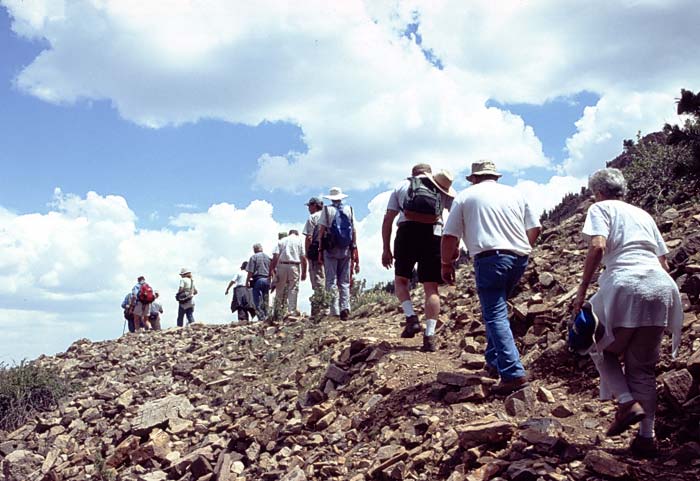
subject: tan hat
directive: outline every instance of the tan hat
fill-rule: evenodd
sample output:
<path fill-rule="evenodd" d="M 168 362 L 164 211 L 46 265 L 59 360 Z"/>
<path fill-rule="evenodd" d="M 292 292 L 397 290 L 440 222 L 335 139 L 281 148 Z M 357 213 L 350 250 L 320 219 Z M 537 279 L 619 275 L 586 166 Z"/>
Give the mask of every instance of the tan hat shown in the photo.
<path fill-rule="evenodd" d="M 456 190 L 452 187 L 453 179 L 453 175 L 447 170 L 441 170 L 433 175 L 427 175 L 427 176 L 439 190 L 448 196 L 454 198 L 457 194 Z"/>
<path fill-rule="evenodd" d="M 184 267 L 180 269 L 180 273 L 181 277 L 182 275 L 191 274 L 191 271 L 188 269 Z"/>
<path fill-rule="evenodd" d="M 329 189 L 329 194 L 322 196 L 328 199 L 333 201 L 336 200 L 341 200 L 347 197 L 347 195 L 343 193 L 341 188 L 339 187 L 333 187 Z"/>
<path fill-rule="evenodd" d="M 503 176 L 498 171 L 497 173 L 495 164 L 491 161 L 483 160 L 479 162 L 472 163 L 471 170 L 471 174 L 465 178 L 471 182 L 475 176 L 488 175 L 492 175 L 498 177 Z"/>

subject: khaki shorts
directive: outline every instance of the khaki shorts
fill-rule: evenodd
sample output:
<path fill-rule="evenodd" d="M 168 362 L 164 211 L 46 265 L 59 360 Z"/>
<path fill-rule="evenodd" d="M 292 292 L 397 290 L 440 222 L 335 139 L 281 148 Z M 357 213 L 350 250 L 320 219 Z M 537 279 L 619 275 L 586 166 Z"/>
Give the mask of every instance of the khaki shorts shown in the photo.
<path fill-rule="evenodd" d="M 133 313 L 136 316 L 142 317 L 146 316 L 146 317 L 150 316 L 150 310 L 151 304 L 143 304 L 139 301 L 138 300 L 134 308 Z"/>

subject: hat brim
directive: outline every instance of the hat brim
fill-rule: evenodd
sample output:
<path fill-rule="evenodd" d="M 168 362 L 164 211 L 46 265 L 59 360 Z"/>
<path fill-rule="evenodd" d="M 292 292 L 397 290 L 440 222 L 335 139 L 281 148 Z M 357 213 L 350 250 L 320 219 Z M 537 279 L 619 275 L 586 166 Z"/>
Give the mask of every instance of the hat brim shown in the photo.
<path fill-rule="evenodd" d="M 436 182 L 434 178 L 430 177 L 429 177 L 432 183 L 444 194 L 452 198 L 454 198 L 457 194 L 456 190 L 451 186 L 448 190 L 445 190 L 440 184 Z"/>
<path fill-rule="evenodd" d="M 330 200 L 341 200 L 348 197 L 348 195 L 344 194 L 337 194 L 335 195 L 323 195 L 324 198 L 326 198 Z"/>
<path fill-rule="evenodd" d="M 480 171 L 471 174 L 468 176 L 465 178 L 471 182 L 476 177 L 488 175 L 495 176 L 499 178 L 502 177 L 502 174 L 495 171 Z"/>

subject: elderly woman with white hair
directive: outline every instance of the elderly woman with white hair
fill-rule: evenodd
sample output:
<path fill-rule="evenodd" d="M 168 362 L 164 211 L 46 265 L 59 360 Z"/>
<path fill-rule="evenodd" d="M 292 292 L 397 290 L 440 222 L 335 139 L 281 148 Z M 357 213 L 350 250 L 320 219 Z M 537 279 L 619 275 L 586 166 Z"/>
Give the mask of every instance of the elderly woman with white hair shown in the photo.
<path fill-rule="evenodd" d="M 668 250 L 654 221 L 648 213 L 623 201 L 627 183 L 619 169 L 607 168 L 596 172 L 589 178 L 589 187 L 597 201 L 589 208 L 582 232 L 589 242 L 582 280 L 573 306 L 574 312 L 579 312 L 584 303 L 588 287 L 601 262 L 605 267 L 599 278 L 599 291 L 589 299 L 592 309 L 604 328 L 604 333 L 598 335 L 591 355 L 600 374 L 601 399 L 609 399 L 614 396 L 618 404 L 616 415 L 607 432 L 608 437 L 620 434 L 641 420 L 639 431 L 630 447 L 633 453 L 642 456 L 655 455 L 654 422 L 656 403 L 655 367 L 659 357 L 659 350 L 664 329 L 669 328 L 673 335 L 673 356 L 679 347 L 683 315 L 678 287 L 668 273 L 666 257 Z"/>

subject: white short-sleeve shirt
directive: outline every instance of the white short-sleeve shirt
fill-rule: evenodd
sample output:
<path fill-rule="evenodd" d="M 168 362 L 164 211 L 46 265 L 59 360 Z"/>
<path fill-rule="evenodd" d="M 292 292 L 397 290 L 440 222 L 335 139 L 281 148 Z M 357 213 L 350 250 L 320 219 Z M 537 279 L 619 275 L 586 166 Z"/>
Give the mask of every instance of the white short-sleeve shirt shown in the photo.
<path fill-rule="evenodd" d="M 232 280 L 234 283 L 235 287 L 242 286 L 246 286 L 247 275 L 247 271 L 241 270 L 236 274 Z"/>
<path fill-rule="evenodd" d="M 304 240 L 297 234 L 291 234 L 278 242 L 279 262 L 294 262 L 299 263 L 301 262 L 301 258 L 305 256 Z"/>
<path fill-rule="evenodd" d="M 532 211 L 524 197 L 516 188 L 501 184 L 493 180 L 487 180 L 471 186 L 459 193 L 454 202 L 442 234 L 463 239 L 469 252 L 472 257 L 484 251 L 498 249 L 508 250 L 527 256 L 532 251 L 525 231 L 540 226 L 538 218 Z"/>
<path fill-rule="evenodd" d="M 397 224 L 401 224 L 407 220 L 403 210 L 403 205 L 408 196 L 408 191 L 410 187 L 410 180 L 404 180 L 401 184 L 397 185 L 390 195 L 387 205 L 387 210 L 399 212 L 397 219 Z M 454 200 L 448 196 L 441 194 L 443 206 L 445 207 L 442 214 L 436 223 L 434 229 L 434 235 L 441 235 L 444 222 L 445 211 L 449 211 Z"/>

